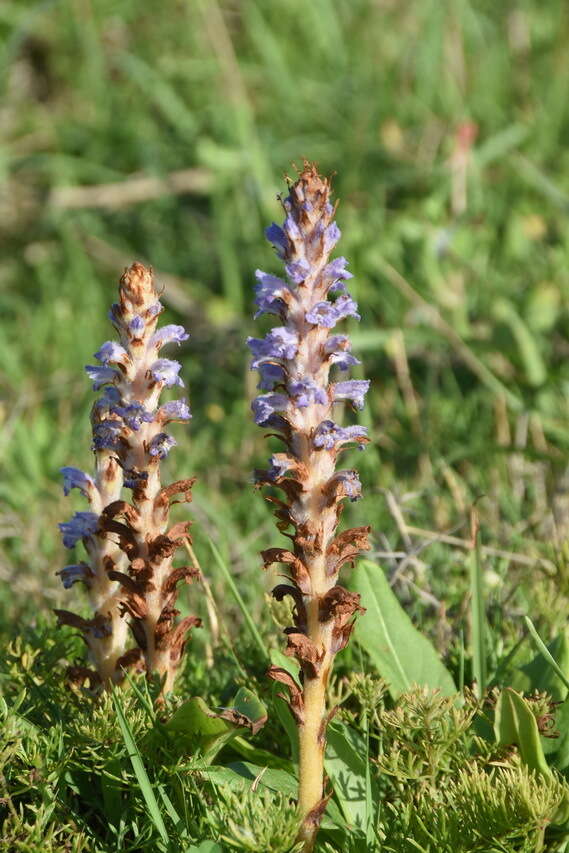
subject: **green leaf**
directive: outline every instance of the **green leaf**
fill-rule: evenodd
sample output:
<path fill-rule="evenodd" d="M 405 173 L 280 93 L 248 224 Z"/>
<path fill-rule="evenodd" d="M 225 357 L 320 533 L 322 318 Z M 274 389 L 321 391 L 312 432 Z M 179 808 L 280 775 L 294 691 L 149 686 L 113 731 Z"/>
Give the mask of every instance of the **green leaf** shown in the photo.
<path fill-rule="evenodd" d="M 333 724 L 328 730 L 325 768 L 334 788 L 334 792 L 347 823 L 365 832 L 369 824 L 368 779 L 366 774 L 367 764 L 366 759 L 366 743 L 358 733 L 344 724 Z"/>
<path fill-rule="evenodd" d="M 264 786 L 274 791 L 282 793 L 288 796 L 295 797 L 298 792 L 298 781 L 292 774 L 282 770 L 269 768 L 247 762 L 233 762 L 227 765 L 240 779 L 250 781 L 251 784 L 257 780 L 257 784 Z"/>
<path fill-rule="evenodd" d="M 293 772 L 293 765 L 291 761 L 280 756 L 275 755 L 267 750 L 256 747 L 249 741 L 238 735 L 232 742 L 232 749 L 249 762 L 255 764 L 272 768 L 284 770 L 291 773 Z"/>
<path fill-rule="evenodd" d="M 438 688 L 445 695 L 452 695 L 457 692 L 452 677 L 441 661 L 436 651 L 428 640 L 415 628 L 394 594 L 381 568 L 370 561 L 361 561 L 351 577 L 350 588 L 360 593 L 366 612 L 357 619 L 354 634 L 356 640 L 367 653 L 381 676 L 389 683 L 391 695 L 396 698 L 415 684 Z"/>
<path fill-rule="evenodd" d="M 124 713 L 123 708 L 115 690 L 112 694 L 112 699 L 119 724 L 128 753 L 142 794 L 146 803 L 150 817 L 159 835 L 167 848 L 169 842 L 169 837 L 155 796 L 139 750 L 137 746 L 131 729 Z"/>
<path fill-rule="evenodd" d="M 267 718 L 266 706 L 249 690 L 243 686 L 238 691 L 231 703 L 219 713 L 212 711 L 200 697 L 194 697 L 184 703 L 162 727 L 162 731 L 175 743 L 180 752 L 194 752 L 198 747 L 206 760 L 211 761 L 223 746 L 246 727 L 254 732 L 263 725 Z"/>
<path fill-rule="evenodd" d="M 199 846 L 192 845 L 185 850 L 184 853 L 224 853 L 223 849 L 217 842 L 211 841 L 202 841 Z"/>
<path fill-rule="evenodd" d="M 203 770 L 204 778 L 216 785 L 224 785 L 237 790 L 248 790 L 257 779 L 257 785 L 263 786 L 291 797 L 296 795 L 298 791 L 298 782 L 294 775 L 283 770 L 269 768 L 247 762 L 236 761 L 226 766 L 213 765 Z"/>
<path fill-rule="evenodd" d="M 519 694 L 510 688 L 505 688 L 500 694 L 496 703 L 494 723 L 494 731 L 497 743 L 504 746 L 517 745 L 522 760 L 529 768 L 545 776 L 551 775 L 551 771 L 546 761 L 543 751 L 537 721 L 527 701 Z"/>
<path fill-rule="evenodd" d="M 266 707 L 250 689 L 241 686 L 228 708 L 235 711 L 250 721 L 254 729 L 261 727 L 267 719 L 267 711 Z"/>

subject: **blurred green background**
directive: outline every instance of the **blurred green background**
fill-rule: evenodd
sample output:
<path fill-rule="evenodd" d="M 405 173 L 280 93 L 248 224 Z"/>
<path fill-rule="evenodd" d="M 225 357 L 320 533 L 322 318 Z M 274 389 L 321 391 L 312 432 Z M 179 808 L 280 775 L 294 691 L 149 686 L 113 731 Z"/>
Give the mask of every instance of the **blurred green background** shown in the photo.
<path fill-rule="evenodd" d="M 251 472 L 269 453 L 262 433 L 249 419 L 256 378 L 248 369 L 245 337 L 267 329 L 251 320 L 254 269 L 279 269 L 262 229 L 281 216 L 276 196 L 305 156 L 335 176 L 342 253 L 349 258 L 363 321 L 351 330 L 364 375 L 374 380 L 362 421 L 370 426 L 374 445 L 357 457 L 366 497 L 347 511 L 350 522 L 373 525 L 375 548 L 416 618 L 431 627 L 442 650 L 464 614 L 469 509 L 478 500 L 486 551 L 490 614 L 506 622 L 532 604 L 534 614 L 565 621 L 569 572 L 557 551 L 566 536 L 569 371 L 568 356 L 569 66 L 569 9 L 563 0 L 310 0 L 209 0 L 12 2 L 0 4 L 0 380 L 2 385 L 0 455 L 0 604 L 8 627 L 62 603 L 76 608 L 81 592 L 63 592 L 54 574 L 67 560 L 55 525 L 83 507 L 79 497 L 63 498 L 58 470 L 63 465 L 90 466 L 88 413 L 94 397 L 82 367 L 112 331 L 106 318 L 122 268 L 136 258 L 154 265 L 171 321 L 185 323 L 193 336 L 180 352 L 194 415 L 190 428 L 175 427 L 179 446 L 167 461 L 169 477 L 199 475 L 190 510 L 198 555 L 227 616 L 233 612 L 211 558 L 206 536 L 214 537 L 255 613 L 266 613 L 258 550 L 280 543 L 268 507 L 251 486 Z M 203 609 L 197 590 L 189 590 L 189 607 Z M 438 541 L 441 531 L 458 540 Z"/>

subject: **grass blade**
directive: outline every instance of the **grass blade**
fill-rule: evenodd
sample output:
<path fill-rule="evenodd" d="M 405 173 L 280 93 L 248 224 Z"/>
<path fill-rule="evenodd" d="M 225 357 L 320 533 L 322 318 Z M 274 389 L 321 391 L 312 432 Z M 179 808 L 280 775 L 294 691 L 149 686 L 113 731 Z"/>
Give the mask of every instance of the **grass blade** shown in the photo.
<path fill-rule="evenodd" d="M 230 589 L 241 612 L 253 639 L 261 652 L 265 658 L 269 659 L 269 652 L 263 640 L 247 607 L 236 586 L 229 569 L 216 546 L 212 540 L 208 538 L 209 543 L 214 556 L 226 582 Z"/>
<path fill-rule="evenodd" d="M 116 693 L 112 692 L 112 699 L 121 731 L 138 784 L 147 806 L 149 814 L 156 829 L 165 846 L 169 847 L 169 837 L 155 796 L 139 750 L 137 746 L 131 729 L 126 718 L 122 705 Z"/>
<path fill-rule="evenodd" d="M 474 507 L 471 514 L 471 525 L 473 549 L 470 562 L 472 643 L 473 673 L 477 685 L 476 694 L 480 699 L 486 688 L 487 682 L 486 659 L 486 625 L 485 618 L 480 535 L 478 518 Z"/>
<path fill-rule="evenodd" d="M 565 686 L 569 689 L 569 680 L 557 663 L 540 637 L 532 621 L 528 616 L 524 616 L 525 623 L 538 649 L 553 669 Z"/>

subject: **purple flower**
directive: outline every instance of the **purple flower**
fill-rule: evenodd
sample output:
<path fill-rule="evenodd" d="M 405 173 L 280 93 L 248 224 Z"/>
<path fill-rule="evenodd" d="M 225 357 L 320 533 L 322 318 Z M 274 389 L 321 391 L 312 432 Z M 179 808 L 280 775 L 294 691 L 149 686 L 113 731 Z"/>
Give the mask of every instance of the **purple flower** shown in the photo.
<path fill-rule="evenodd" d="M 274 314 L 279 314 L 284 306 L 283 302 L 290 291 L 288 286 L 284 280 L 260 270 L 256 270 L 255 275 L 257 279 L 257 283 L 255 286 L 255 303 L 258 307 L 255 318 L 265 313 Z"/>
<path fill-rule="evenodd" d="M 74 583 L 81 581 L 88 583 L 89 580 L 93 577 L 93 573 L 86 563 L 80 563 L 67 566 L 55 573 L 60 577 L 65 589 L 68 589 L 72 587 Z"/>
<path fill-rule="evenodd" d="M 111 408 L 111 412 L 117 414 L 131 430 L 138 431 L 143 423 L 150 423 L 154 417 L 153 413 L 147 411 L 141 403 L 137 402 L 133 402 L 125 406 L 116 405 Z"/>
<path fill-rule="evenodd" d="M 302 239 L 301 233 L 295 221 L 290 215 L 286 217 L 283 227 L 286 234 L 291 242 L 298 241 Z"/>
<path fill-rule="evenodd" d="M 129 357 L 125 349 L 117 343 L 113 341 L 106 341 L 94 355 L 103 365 L 114 364 L 125 364 Z"/>
<path fill-rule="evenodd" d="M 151 456 L 160 458 L 161 459 L 165 458 L 168 454 L 171 448 L 177 444 L 176 440 L 171 436 L 166 433 L 159 433 L 154 436 L 149 445 L 148 451 Z"/>
<path fill-rule="evenodd" d="M 251 369 L 255 369 L 263 362 L 272 359 L 279 359 L 290 360 L 296 355 L 298 347 L 298 337 L 296 333 L 291 331 L 285 327 L 276 327 L 269 332 L 265 338 L 261 339 L 250 337 L 246 340 L 253 356 L 251 363 Z"/>
<path fill-rule="evenodd" d="M 311 379 L 305 379 L 289 383 L 288 389 L 290 394 L 298 408 L 304 408 L 314 403 L 315 404 L 325 405 L 329 402 L 326 390 Z"/>
<path fill-rule="evenodd" d="M 175 385 L 179 385 L 183 387 L 184 384 L 178 375 L 181 365 L 179 362 L 168 359 L 157 359 L 150 368 L 150 376 L 157 382 L 161 382 L 167 387 Z"/>
<path fill-rule="evenodd" d="M 89 498 L 89 493 L 96 486 L 91 476 L 79 469 L 74 467 L 67 466 L 60 469 L 64 480 L 63 484 L 64 494 L 67 496 L 73 488 L 79 489 L 84 496 Z"/>
<path fill-rule="evenodd" d="M 361 363 L 358 359 L 350 353 L 351 344 L 348 337 L 344 335 L 336 335 L 328 338 L 324 346 L 324 351 L 328 358 L 331 364 L 336 364 L 340 370 L 347 370 L 350 366 Z"/>
<path fill-rule="evenodd" d="M 93 439 L 92 448 L 94 451 L 106 449 L 111 450 L 115 450 L 118 445 L 120 436 L 123 429 L 123 425 L 122 421 L 114 419 L 105 419 L 98 423 L 93 428 Z"/>
<path fill-rule="evenodd" d="M 159 410 L 159 414 L 163 422 L 168 422 L 174 420 L 185 421 L 190 420 L 192 416 L 190 410 L 189 406 L 186 400 L 182 399 L 183 400 L 170 401 L 162 405 Z"/>
<path fill-rule="evenodd" d="M 359 320 L 360 316 L 357 312 L 357 304 L 347 293 L 342 295 L 333 303 L 326 301 L 316 303 L 306 314 L 306 320 L 310 323 L 328 328 L 332 328 L 341 320 L 347 317 L 351 316 Z"/>
<path fill-rule="evenodd" d="M 341 237 L 341 231 L 335 222 L 333 222 L 324 230 L 323 243 L 323 250 L 325 254 L 328 254 L 334 247 Z"/>
<path fill-rule="evenodd" d="M 129 331 L 136 337 L 140 335 L 144 330 L 145 326 L 145 322 L 141 316 L 136 315 L 128 324 Z"/>
<path fill-rule="evenodd" d="M 370 380 L 349 380 L 337 383 L 333 387 L 333 398 L 334 402 L 348 400 L 352 402 L 355 409 L 362 409 L 364 406 L 364 398 L 369 388 Z"/>
<path fill-rule="evenodd" d="M 265 362 L 259 365 L 260 381 L 257 386 L 261 390 L 265 390 L 269 391 L 273 389 L 276 384 L 283 383 L 285 378 L 285 370 L 281 365 L 271 362 Z"/>
<path fill-rule="evenodd" d="M 336 495 L 348 497 L 352 502 L 361 498 L 361 483 L 357 471 L 353 470 L 338 471 L 333 477 L 330 482 L 333 486 Z"/>
<path fill-rule="evenodd" d="M 73 548 L 78 541 L 92 535 L 97 531 L 99 524 L 99 516 L 91 512 L 77 512 L 69 522 L 61 523 L 58 525 L 62 534 L 63 543 L 66 548 Z"/>
<path fill-rule="evenodd" d="M 182 325 L 169 324 L 163 327 L 153 334 L 149 343 L 159 349 L 163 346 L 169 343 L 177 343 L 178 345 L 189 338 L 189 335 Z"/>
<path fill-rule="evenodd" d="M 156 316 L 163 311 L 163 307 L 159 300 L 148 307 L 147 312 L 150 317 Z"/>
<path fill-rule="evenodd" d="M 311 269 L 309 264 L 304 259 L 288 263 L 285 267 L 286 272 L 291 281 L 295 284 L 299 284 L 304 281 L 309 274 Z"/>
<path fill-rule="evenodd" d="M 271 467 L 266 473 L 267 478 L 273 481 L 283 476 L 289 470 L 297 466 L 296 460 L 292 457 L 283 453 L 273 454 L 270 459 Z"/>
<path fill-rule="evenodd" d="M 345 257 L 340 256 L 325 266 L 322 272 L 322 275 L 325 280 L 331 282 L 332 286 L 339 282 L 353 278 L 352 273 L 346 269 L 348 261 Z"/>
<path fill-rule="evenodd" d="M 364 426 L 355 425 L 346 427 L 342 427 L 330 420 L 324 420 L 317 428 L 314 433 L 313 442 L 314 446 L 318 449 L 322 449 L 331 450 L 346 443 L 367 438 L 367 430 Z"/>
<path fill-rule="evenodd" d="M 271 393 L 259 396 L 253 400 L 251 406 L 254 416 L 255 422 L 259 425 L 266 425 L 273 413 L 284 411 L 287 409 L 289 401 L 287 395 L 276 393 Z"/>
<path fill-rule="evenodd" d="M 97 409 L 109 411 L 112 406 L 113 405 L 121 402 L 121 395 L 119 389 L 114 386 L 107 386 L 104 390 L 102 395 L 94 404 Z"/>
<path fill-rule="evenodd" d="M 265 229 L 265 233 L 267 240 L 272 243 L 277 250 L 280 257 L 283 257 L 288 247 L 288 241 L 285 232 L 279 226 L 272 222 L 272 225 Z"/>
<path fill-rule="evenodd" d="M 99 366 L 87 365 L 85 368 L 86 373 L 93 382 L 93 390 L 98 390 L 106 384 L 115 382 L 119 377 L 117 370 L 107 366 Z"/>

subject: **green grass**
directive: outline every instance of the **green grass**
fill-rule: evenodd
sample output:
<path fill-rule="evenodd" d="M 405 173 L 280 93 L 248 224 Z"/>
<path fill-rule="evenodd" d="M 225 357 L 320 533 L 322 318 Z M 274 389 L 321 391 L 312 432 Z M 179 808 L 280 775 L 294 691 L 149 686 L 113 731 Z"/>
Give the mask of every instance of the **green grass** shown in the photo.
<path fill-rule="evenodd" d="M 194 415 L 190 428 L 177 427 L 178 448 L 168 461 L 167 476 L 199 476 L 190 508 L 196 553 L 211 583 L 223 627 L 214 672 L 194 660 L 180 680 L 179 699 L 200 694 L 213 706 L 226 703 L 246 674 L 270 703 L 262 656 L 246 634 L 250 623 L 264 648 L 280 647 L 279 628 L 264 597 L 271 580 L 262 576 L 258 551 L 281 543 L 269 509 L 251 484 L 251 471 L 267 457 L 267 444 L 249 419 L 256 379 L 247 367 L 246 336 L 260 330 L 252 319 L 253 270 L 277 268 L 262 229 L 281 214 L 275 197 L 284 187 L 283 175 L 306 156 L 335 177 L 342 251 L 350 260 L 363 321 L 351 330 L 363 375 L 374 380 L 361 421 L 370 427 L 373 445 L 356 457 L 366 498 L 346 510 L 348 522 L 373 525 L 373 547 L 394 579 L 394 590 L 417 626 L 432 640 L 457 679 L 463 665 L 467 685 L 483 664 L 469 600 L 469 548 L 436 539 L 439 531 L 469 542 L 468 516 L 475 501 L 480 518 L 482 550 L 476 588 L 484 587 L 487 680 L 511 670 L 509 655 L 526 632 L 525 613 L 546 644 L 565 627 L 569 603 L 569 569 L 563 545 L 569 536 L 569 358 L 569 174 L 567 97 L 569 17 L 563 1 L 382 0 L 254 0 L 141 3 L 82 0 L 47 2 L 4 0 L 0 12 L 0 627 L 3 645 L 23 634 L 52 680 L 83 652 L 69 632 L 54 632 L 49 608 L 80 606 L 80 593 L 63 591 L 55 574 L 66 560 L 56 527 L 80 505 L 62 495 L 58 470 L 63 465 L 90 466 L 88 415 L 93 396 L 82 368 L 112 331 L 106 317 L 122 267 L 135 259 L 150 261 L 164 280 L 168 320 L 187 324 L 192 336 L 180 353 Z M 33 666 L 22 681 L 21 649 L 2 670 L 3 690 L 12 702 L 26 688 L 25 718 L 41 729 L 33 743 L 27 767 L 49 763 L 36 797 L 15 773 L 15 808 L 32 803 L 6 850 L 61 850 L 69 837 L 76 850 L 152 849 L 157 840 L 140 794 L 123 792 L 133 776 L 127 760 L 107 775 L 131 801 L 126 818 L 104 834 L 105 799 L 91 803 L 66 763 L 58 764 L 58 687 L 37 686 Z M 113 206 L 67 209 L 56 203 L 62 188 L 123 182 L 123 202 L 135 175 L 163 177 L 182 169 L 198 169 L 203 183 L 194 191 Z M 160 808 L 162 783 L 186 829 L 185 846 L 210 838 L 206 816 L 186 821 L 202 789 L 186 773 L 175 798 L 176 762 L 148 770 Z M 450 165 L 460 125 L 468 121 L 478 126 L 469 161 L 464 204 Z M 188 657 L 203 659 L 211 643 L 203 597 L 194 585 L 182 605 L 205 617 L 206 627 L 194 635 Z M 281 728 L 271 716 L 262 749 L 278 753 Z M 91 745 L 78 761 L 98 772 L 105 762 Z M 516 666 L 534 654 L 526 638 L 513 660 Z M 243 601 L 227 594 L 227 566 Z M 340 674 L 361 663 L 347 652 Z M 109 742 L 125 749 L 115 723 Z M 81 701 L 66 698 L 82 720 Z M 484 549 L 520 555 L 520 561 Z"/>

